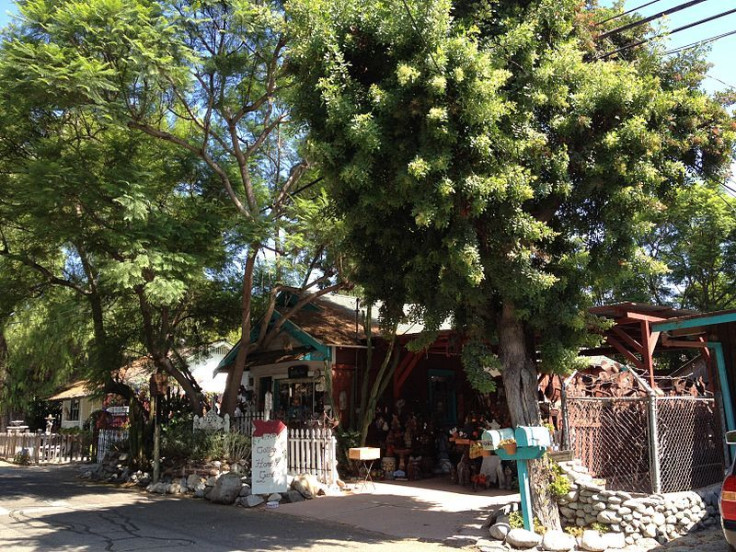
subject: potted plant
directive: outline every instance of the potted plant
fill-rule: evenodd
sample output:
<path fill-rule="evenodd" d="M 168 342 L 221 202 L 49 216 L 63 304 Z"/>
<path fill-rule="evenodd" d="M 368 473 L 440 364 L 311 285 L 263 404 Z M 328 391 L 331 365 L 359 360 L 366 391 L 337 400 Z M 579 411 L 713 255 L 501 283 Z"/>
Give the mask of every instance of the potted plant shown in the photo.
<path fill-rule="evenodd" d="M 516 454 L 517 450 L 517 444 L 514 438 L 508 438 L 500 441 L 498 446 L 504 450 L 507 454 L 512 455 Z"/>

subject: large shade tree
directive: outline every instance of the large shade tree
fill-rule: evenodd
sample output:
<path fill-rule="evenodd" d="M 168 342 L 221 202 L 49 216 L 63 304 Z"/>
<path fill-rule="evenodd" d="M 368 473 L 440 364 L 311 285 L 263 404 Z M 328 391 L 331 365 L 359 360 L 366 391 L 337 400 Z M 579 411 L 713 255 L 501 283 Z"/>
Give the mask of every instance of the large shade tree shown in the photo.
<path fill-rule="evenodd" d="M 282 98 L 292 81 L 283 66 L 287 37 L 285 16 L 280 2 L 244 0 L 190 0 L 132 1 L 90 0 L 86 2 L 29 0 L 20 2 L 22 21 L 7 54 L 18 69 L 17 79 L 27 83 L 45 83 L 64 101 L 86 106 L 107 124 L 115 123 L 170 144 L 198 158 L 219 183 L 240 220 L 229 236 L 239 243 L 242 262 L 241 334 L 247 346 L 241 347 L 233 369 L 229 374 L 221 409 L 232 414 L 248 352 L 265 345 L 278 334 L 284 321 L 313 297 L 343 286 L 336 278 L 335 262 L 323 245 L 301 242 L 303 255 L 313 255 L 304 265 L 312 278 L 305 278 L 305 301 L 297 304 L 274 326 L 264 324 L 252 343 L 253 277 L 258 258 L 269 250 L 283 256 L 293 253 L 283 247 L 285 227 L 301 220 L 293 210 L 293 196 L 314 192 L 318 179 L 294 145 L 300 129 L 292 125 Z M 272 299 L 280 288 L 275 284 Z M 273 299 L 266 311 L 273 309 Z"/>
<path fill-rule="evenodd" d="M 580 346 L 590 341 L 586 311 L 592 292 L 612 286 L 640 250 L 636 243 L 650 225 L 652 211 L 663 208 L 675 189 L 701 179 L 721 177 L 730 161 L 733 125 L 726 111 L 697 88 L 705 66 L 692 57 L 663 60 L 656 47 L 627 50 L 616 56 L 598 57 L 616 48 L 620 35 L 597 41 L 594 22 L 604 18 L 573 0 L 477 1 L 348 0 L 341 2 L 293 0 L 287 5 L 297 35 L 289 63 L 296 76 L 295 111 L 309 123 L 310 148 L 346 221 L 350 251 L 358 261 L 356 280 L 364 286 L 369 297 L 383 300 L 390 320 L 409 302 L 432 328 L 449 316 L 468 336 L 466 368 L 480 385 L 489 366 L 500 367 L 513 425 L 538 425 L 537 370 L 569 370 Z M 535 511 L 547 527 L 560 524 L 539 478 L 534 495 Z"/>

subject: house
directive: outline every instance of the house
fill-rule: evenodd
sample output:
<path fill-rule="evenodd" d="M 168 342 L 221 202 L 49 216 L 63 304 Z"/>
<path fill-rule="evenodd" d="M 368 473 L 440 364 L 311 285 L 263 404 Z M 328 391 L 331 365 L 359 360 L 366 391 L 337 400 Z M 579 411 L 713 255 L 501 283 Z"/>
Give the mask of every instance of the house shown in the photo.
<path fill-rule="evenodd" d="M 60 425 L 61 429 L 82 428 L 93 412 L 104 410 L 110 417 L 110 424 L 118 425 L 127 419 L 128 406 L 116 404 L 114 396 L 102 394 L 101 389 L 85 379 L 72 384 L 64 390 L 48 398 L 49 401 L 62 401 L 62 411 Z M 205 393 L 219 394 L 224 390 L 226 374 L 216 374 L 215 369 L 232 347 L 230 343 L 222 340 L 209 345 L 204 351 L 192 352 L 184 356 L 193 376 Z M 150 360 L 143 356 L 118 370 L 118 377 L 134 389 L 140 389 L 148 386 L 149 378 L 153 370 Z"/>
<path fill-rule="evenodd" d="M 287 320 L 280 335 L 267 347 L 249 355 L 246 369 L 250 371 L 248 383 L 252 384 L 256 410 L 263 410 L 270 405 L 274 415 L 293 425 L 305 424 L 332 406 L 345 427 L 353 426 L 357 418 L 361 391 L 365 376 L 371 384 L 386 353 L 387 343 L 377 332 L 378 320 L 374 318 L 373 365 L 367 370 L 367 341 L 363 321 L 367 311 L 357 297 L 335 294 L 329 294 L 317 298 Z M 447 326 L 441 328 L 434 343 L 425 350 L 418 352 L 408 351 L 407 344 L 425 329 L 417 322 L 399 325 L 397 332 L 400 356 L 394 375 L 379 403 L 383 416 L 389 418 L 396 412 L 403 418 L 410 414 L 446 426 L 462 423 L 465 415 L 473 411 L 485 409 L 467 381 L 460 360 L 460 343 L 455 333 Z M 296 299 L 295 295 L 287 293 L 281 295 L 272 322 L 280 317 Z M 227 355 L 217 370 L 226 373 L 235 362 L 239 343 Z M 331 398 L 327 393 L 329 384 L 332 388 Z M 267 406 L 267 395 L 271 402 Z"/>
<path fill-rule="evenodd" d="M 96 388 L 87 381 L 83 380 L 74 383 L 65 390 L 50 397 L 48 400 L 53 401 L 62 401 L 60 429 L 70 429 L 77 428 L 81 430 L 84 424 L 93 412 L 101 409 L 103 401 Z"/>

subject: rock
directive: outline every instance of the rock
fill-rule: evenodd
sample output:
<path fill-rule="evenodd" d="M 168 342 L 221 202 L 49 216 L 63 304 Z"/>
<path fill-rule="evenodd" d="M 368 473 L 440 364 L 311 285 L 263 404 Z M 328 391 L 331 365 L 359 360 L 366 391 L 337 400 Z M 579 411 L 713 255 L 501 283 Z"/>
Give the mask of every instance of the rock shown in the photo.
<path fill-rule="evenodd" d="M 191 474 L 187 479 L 186 484 L 187 488 L 191 490 L 192 490 L 196 489 L 198 485 L 202 482 L 202 478 L 199 476 L 195 474 Z"/>
<path fill-rule="evenodd" d="M 645 525 L 642 530 L 642 533 L 644 537 L 654 538 L 657 534 L 657 527 L 658 526 L 653 523 L 652 523 Z"/>
<path fill-rule="evenodd" d="M 564 518 L 573 519 L 576 517 L 576 511 L 570 508 L 562 507 L 560 507 L 560 512 Z"/>
<path fill-rule="evenodd" d="M 505 540 L 507 536 L 511 529 L 509 524 L 501 522 L 493 525 L 489 528 L 489 532 L 492 537 L 497 540 Z"/>
<path fill-rule="evenodd" d="M 213 487 L 215 486 L 217 481 L 218 477 L 214 476 L 208 476 L 205 482 L 206 486 Z"/>
<path fill-rule="evenodd" d="M 626 544 L 625 537 L 623 533 L 607 533 L 601 536 L 601 538 L 606 547 L 607 550 L 620 548 L 624 548 Z"/>
<path fill-rule="evenodd" d="M 580 548 L 592 552 L 604 552 L 609 548 L 598 531 L 591 530 L 587 530 L 583 532 L 580 542 Z"/>
<path fill-rule="evenodd" d="M 215 503 L 222 504 L 233 504 L 239 495 L 242 485 L 239 474 L 227 473 L 217 479 L 217 481 L 211 492 L 206 494 L 206 498 Z"/>
<path fill-rule="evenodd" d="M 169 485 L 168 493 L 173 494 L 182 494 L 187 489 L 183 489 L 180 483 L 176 482 Z"/>
<path fill-rule="evenodd" d="M 275 493 L 270 494 L 267 499 L 267 502 L 281 502 L 283 496 L 279 493 L 273 492 Z"/>
<path fill-rule="evenodd" d="M 533 532 L 522 529 L 511 529 L 506 536 L 506 543 L 515 548 L 522 549 L 526 549 L 533 548 L 539 545 L 542 539 L 541 536 Z"/>
<path fill-rule="evenodd" d="M 248 496 L 241 499 L 241 505 L 249 507 L 256 507 L 265 502 L 261 496 L 257 495 L 252 495 L 252 494 Z"/>
<path fill-rule="evenodd" d="M 252 494 L 251 486 L 247 484 L 243 484 L 240 491 L 239 496 L 242 497 L 248 496 Z"/>
<path fill-rule="evenodd" d="M 542 540 L 542 548 L 545 550 L 557 552 L 565 552 L 573 549 L 576 545 L 576 541 L 574 537 L 562 531 L 552 530 L 554 531 L 547 531 Z"/>
<path fill-rule="evenodd" d="M 205 490 L 206 488 L 203 484 L 202 488 L 195 489 L 193 497 L 197 498 L 205 498 Z"/>
<path fill-rule="evenodd" d="M 288 503 L 295 503 L 304 501 L 305 497 L 299 492 L 294 490 L 288 490 L 283 497 L 283 502 Z"/>
<path fill-rule="evenodd" d="M 617 513 L 609 510 L 605 510 L 597 513 L 597 521 L 607 524 L 619 523 L 623 520 Z"/>
<path fill-rule="evenodd" d="M 295 477 L 291 484 L 291 488 L 301 493 L 306 498 L 310 499 L 319 495 L 322 490 L 322 486 L 314 475 L 308 474 L 302 474 Z"/>

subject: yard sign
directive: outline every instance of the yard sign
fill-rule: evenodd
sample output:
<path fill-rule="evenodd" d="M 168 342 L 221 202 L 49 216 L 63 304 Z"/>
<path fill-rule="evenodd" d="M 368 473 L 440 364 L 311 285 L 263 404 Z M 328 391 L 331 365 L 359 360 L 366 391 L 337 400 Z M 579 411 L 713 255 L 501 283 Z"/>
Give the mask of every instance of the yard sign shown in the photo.
<path fill-rule="evenodd" d="M 267 494 L 275 492 L 287 492 L 287 428 L 282 422 L 277 420 L 269 421 L 253 420 L 255 428 L 253 435 L 252 456 L 252 494 Z"/>

